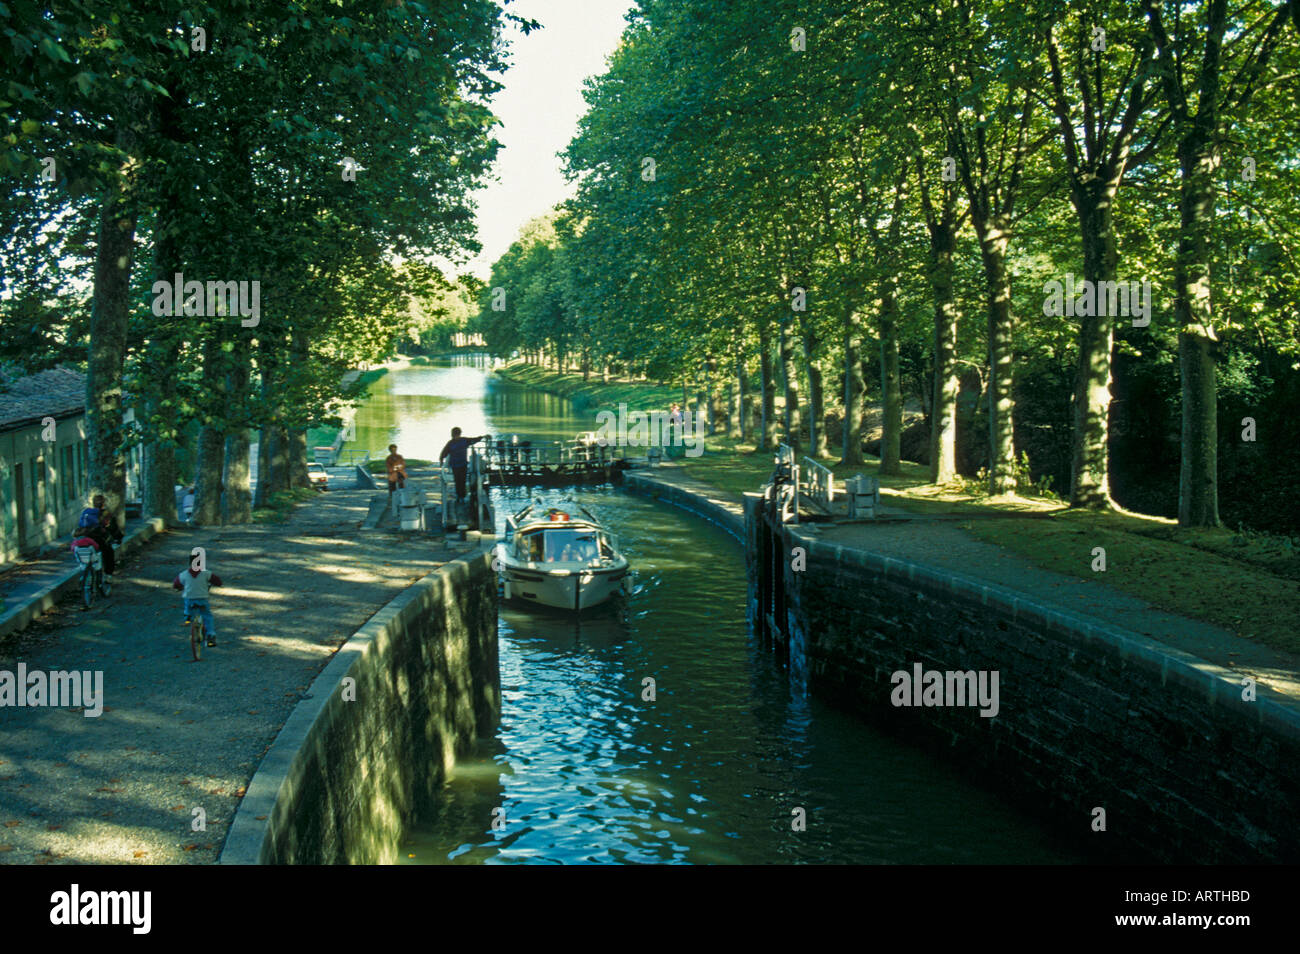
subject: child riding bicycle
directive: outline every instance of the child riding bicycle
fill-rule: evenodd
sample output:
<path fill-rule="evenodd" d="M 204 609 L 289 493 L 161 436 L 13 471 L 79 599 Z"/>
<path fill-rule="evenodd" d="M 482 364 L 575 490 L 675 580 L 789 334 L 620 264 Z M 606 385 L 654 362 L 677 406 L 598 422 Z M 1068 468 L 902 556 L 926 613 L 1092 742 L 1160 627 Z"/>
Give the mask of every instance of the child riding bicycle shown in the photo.
<path fill-rule="evenodd" d="M 195 613 L 200 615 L 207 640 L 207 646 L 213 647 L 217 645 L 214 619 L 209 604 L 209 586 L 223 586 L 221 578 L 209 569 L 197 569 L 191 564 L 178 573 L 172 584 L 174 589 L 182 591 L 185 617 L 184 626 L 189 626 Z"/>

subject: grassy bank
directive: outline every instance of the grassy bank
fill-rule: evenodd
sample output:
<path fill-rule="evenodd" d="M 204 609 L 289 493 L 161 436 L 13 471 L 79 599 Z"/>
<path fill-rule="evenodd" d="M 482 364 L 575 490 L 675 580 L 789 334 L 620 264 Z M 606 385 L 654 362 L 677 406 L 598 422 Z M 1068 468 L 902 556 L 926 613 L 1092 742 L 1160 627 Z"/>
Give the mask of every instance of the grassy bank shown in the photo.
<path fill-rule="evenodd" d="M 307 442 L 309 458 L 313 448 L 320 446 L 332 446 L 341 432 L 341 428 L 329 425 L 318 425 L 307 428 Z M 388 367 L 376 367 L 358 374 L 357 379 L 367 387 L 388 374 Z"/>
<path fill-rule="evenodd" d="M 988 497 L 972 491 L 972 485 L 936 486 L 929 483 L 928 467 L 904 461 L 900 475 L 878 475 L 878 461 L 844 467 L 834 457 L 818 461 L 832 470 L 838 482 L 857 473 L 879 476 L 885 504 L 910 511 L 952 517 L 972 536 L 1006 548 L 1042 568 L 1086 580 L 1104 579 L 1105 583 L 1163 609 L 1217 624 L 1240 636 L 1280 650 L 1300 654 L 1300 635 L 1294 622 L 1300 618 L 1300 540 L 1220 529 L 1179 527 L 1172 520 L 1125 512 L 1097 513 L 1070 509 L 1056 499 L 1026 496 Z M 511 380 L 592 405 L 626 402 L 631 410 L 663 409 L 680 397 L 680 389 L 636 382 L 583 382 L 580 374 L 565 374 L 516 363 L 498 371 Z M 756 490 L 772 475 L 773 456 L 741 441 L 711 435 L 701 456 L 676 461 L 693 477 L 732 494 Z M 1094 547 L 1105 549 L 1106 571 L 1092 571 Z"/>
<path fill-rule="evenodd" d="M 648 382 L 634 382 L 614 381 L 602 383 L 597 374 L 585 383 L 581 374 L 550 371 L 517 361 L 494 372 L 509 380 L 573 400 L 576 410 L 581 412 L 595 405 L 612 406 L 625 403 L 629 410 L 666 410 L 674 401 L 681 402 L 681 388 Z"/>

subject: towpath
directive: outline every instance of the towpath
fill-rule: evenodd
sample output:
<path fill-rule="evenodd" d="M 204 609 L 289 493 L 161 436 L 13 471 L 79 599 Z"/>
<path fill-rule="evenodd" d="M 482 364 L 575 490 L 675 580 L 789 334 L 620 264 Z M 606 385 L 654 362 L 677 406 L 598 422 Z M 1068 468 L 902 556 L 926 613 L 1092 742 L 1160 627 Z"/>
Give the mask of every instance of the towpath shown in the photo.
<path fill-rule="evenodd" d="M 80 709 L 0 707 L 0 863 L 210 863 L 215 861 L 242 793 L 267 748 L 327 660 L 364 622 L 408 585 L 453 556 L 432 536 L 360 529 L 374 492 L 368 489 L 334 489 L 297 508 L 286 523 L 175 530 L 160 535 L 122 562 L 111 597 L 82 612 L 72 596 L 0 647 L 0 670 L 95 670 L 103 671 L 104 709 L 99 718 L 86 718 Z M 220 645 L 191 660 L 179 597 L 170 582 L 188 563 L 192 546 L 204 546 L 209 566 L 226 582 L 212 596 Z M 194 830 L 195 807 L 206 813 L 206 830 Z"/>

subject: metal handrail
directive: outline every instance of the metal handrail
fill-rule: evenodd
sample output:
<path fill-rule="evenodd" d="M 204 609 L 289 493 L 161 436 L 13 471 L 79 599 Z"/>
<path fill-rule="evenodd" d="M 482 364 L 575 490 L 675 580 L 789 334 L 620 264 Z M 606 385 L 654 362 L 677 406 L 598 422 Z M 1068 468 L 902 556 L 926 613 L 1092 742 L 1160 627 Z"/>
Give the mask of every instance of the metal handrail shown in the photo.
<path fill-rule="evenodd" d="M 801 459 L 807 463 L 807 485 L 809 489 L 805 494 L 829 510 L 834 497 L 834 478 L 832 472 L 823 465 L 806 456 Z"/>

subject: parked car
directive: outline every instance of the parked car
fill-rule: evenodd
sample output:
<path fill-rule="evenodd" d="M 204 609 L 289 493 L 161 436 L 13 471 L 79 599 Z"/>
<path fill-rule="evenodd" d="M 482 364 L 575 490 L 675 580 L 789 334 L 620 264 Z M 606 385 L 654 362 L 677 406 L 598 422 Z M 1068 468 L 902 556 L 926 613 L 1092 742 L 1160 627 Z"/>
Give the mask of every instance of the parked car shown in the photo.
<path fill-rule="evenodd" d="M 312 487 L 322 490 L 328 490 L 328 475 L 324 466 L 319 463 L 310 463 L 308 469 L 308 476 Z"/>

